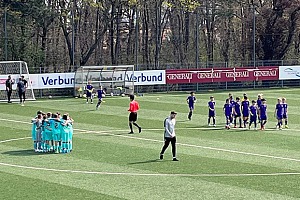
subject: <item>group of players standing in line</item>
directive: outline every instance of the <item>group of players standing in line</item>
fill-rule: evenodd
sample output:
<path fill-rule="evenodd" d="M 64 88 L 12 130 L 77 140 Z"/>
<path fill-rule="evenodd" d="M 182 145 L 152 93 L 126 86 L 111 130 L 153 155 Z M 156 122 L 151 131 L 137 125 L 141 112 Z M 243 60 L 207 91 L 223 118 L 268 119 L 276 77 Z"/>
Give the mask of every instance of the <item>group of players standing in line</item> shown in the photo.
<path fill-rule="evenodd" d="M 64 153 L 68 153 L 72 151 L 73 147 L 72 148 L 73 128 L 73 119 L 67 113 L 62 116 L 58 112 L 52 114 L 51 112 L 45 113 L 41 111 L 37 111 L 37 116 L 32 119 L 32 137 L 34 144 L 34 152 L 45 152 Z"/>
<path fill-rule="evenodd" d="M 247 94 L 243 94 L 243 98 L 236 97 L 234 101 L 233 95 L 229 92 L 229 96 L 226 100 L 223 109 L 226 121 L 225 129 L 230 129 L 232 125 L 236 128 L 246 128 L 248 123 L 248 127 L 250 130 L 253 123 L 254 129 L 257 130 L 257 119 L 260 124 L 260 129 L 264 131 L 267 120 L 267 106 L 266 99 L 264 99 L 262 94 L 258 94 L 257 100 L 252 100 L 250 104 Z M 277 121 L 276 129 L 282 130 L 283 126 L 283 120 L 284 122 L 284 127 L 288 129 L 288 106 L 285 98 L 278 98 L 277 103 L 275 109 L 274 116 L 276 117 Z M 215 101 L 212 95 L 208 104 L 208 126 L 216 126 L 216 118 Z M 196 100 L 195 93 L 191 92 L 187 98 L 187 102 L 189 109 L 188 119 L 191 120 Z M 237 121 L 240 124 L 237 127 Z M 212 124 L 210 123 L 212 118 Z"/>

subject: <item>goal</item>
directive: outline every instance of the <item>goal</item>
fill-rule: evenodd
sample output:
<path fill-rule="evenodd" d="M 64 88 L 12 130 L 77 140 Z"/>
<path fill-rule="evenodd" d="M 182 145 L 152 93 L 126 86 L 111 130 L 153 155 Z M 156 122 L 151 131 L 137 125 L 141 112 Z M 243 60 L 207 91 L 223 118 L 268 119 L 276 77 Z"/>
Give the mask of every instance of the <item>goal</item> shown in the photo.
<path fill-rule="evenodd" d="M 85 87 L 89 81 L 90 81 L 93 86 L 96 90 L 102 86 L 106 93 L 111 95 L 132 94 L 134 93 L 134 65 L 122 65 L 118 66 L 83 66 L 79 67 L 75 73 L 75 85 L 74 92 L 75 96 L 81 97 L 85 91 Z"/>
<path fill-rule="evenodd" d="M 28 87 L 26 91 L 26 100 L 36 100 L 35 97 L 32 87 L 32 83 L 29 74 L 27 63 L 22 61 L 1 61 L 0 64 L 0 101 L 7 101 L 6 86 L 5 84 L 9 74 L 14 82 L 13 87 L 13 91 L 11 97 L 11 101 L 19 101 L 19 98 L 17 90 L 16 91 L 17 83 L 21 75 L 23 75 L 25 79 L 26 79 L 28 83 Z"/>

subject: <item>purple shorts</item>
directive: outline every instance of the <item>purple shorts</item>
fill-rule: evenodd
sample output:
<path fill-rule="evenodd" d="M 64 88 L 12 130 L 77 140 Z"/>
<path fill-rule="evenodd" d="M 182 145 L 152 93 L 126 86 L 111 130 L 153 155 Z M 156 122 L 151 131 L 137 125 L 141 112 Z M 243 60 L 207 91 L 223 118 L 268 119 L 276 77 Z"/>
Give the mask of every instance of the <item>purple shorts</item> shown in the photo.
<path fill-rule="evenodd" d="M 213 111 L 209 110 L 209 117 L 215 117 L 215 111 Z"/>
<path fill-rule="evenodd" d="M 287 114 L 283 114 L 283 119 L 287 119 L 288 118 Z"/>
<path fill-rule="evenodd" d="M 267 120 L 267 116 L 265 115 L 261 116 L 260 115 L 260 120 Z"/>

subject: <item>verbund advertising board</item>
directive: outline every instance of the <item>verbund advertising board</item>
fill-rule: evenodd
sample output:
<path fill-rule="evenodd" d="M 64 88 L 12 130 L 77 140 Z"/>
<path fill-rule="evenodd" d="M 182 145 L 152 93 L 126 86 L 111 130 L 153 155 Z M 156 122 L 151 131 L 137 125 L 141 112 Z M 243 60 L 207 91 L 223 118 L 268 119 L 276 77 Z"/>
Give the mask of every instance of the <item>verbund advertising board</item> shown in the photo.
<path fill-rule="evenodd" d="M 250 67 L 240 68 L 221 68 L 199 69 L 193 69 L 171 70 L 166 70 L 166 83 L 169 84 L 192 83 L 199 83 L 222 82 L 251 81 L 274 80 L 279 80 L 279 66 L 267 66 L 269 67 L 248 68 Z"/>

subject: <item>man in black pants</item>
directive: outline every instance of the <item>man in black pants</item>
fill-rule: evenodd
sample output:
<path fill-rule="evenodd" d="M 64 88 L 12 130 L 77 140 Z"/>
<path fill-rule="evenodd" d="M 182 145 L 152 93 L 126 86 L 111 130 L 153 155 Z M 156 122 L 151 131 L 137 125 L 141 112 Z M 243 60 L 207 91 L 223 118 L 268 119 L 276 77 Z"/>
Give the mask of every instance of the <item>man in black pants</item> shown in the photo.
<path fill-rule="evenodd" d="M 169 117 L 165 119 L 164 124 L 165 129 L 164 134 L 165 142 L 160 154 L 160 158 L 162 161 L 165 150 L 168 148 L 168 147 L 171 141 L 172 149 L 173 161 L 178 161 L 178 159 L 176 157 L 176 143 L 175 126 L 175 122 L 176 124 L 175 118 L 177 113 L 174 111 L 172 111 Z"/>
<path fill-rule="evenodd" d="M 13 80 L 12 80 L 10 75 L 9 75 L 7 80 L 6 81 L 6 90 L 8 99 L 8 103 L 11 103 L 11 99 L 12 89 L 12 85 L 14 84 Z"/>
<path fill-rule="evenodd" d="M 26 80 L 25 81 L 24 76 L 21 76 L 21 78 L 19 78 L 19 82 L 17 84 L 18 92 L 20 100 L 21 107 L 22 106 L 24 106 L 25 98 L 26 89 L 28 84 Z"/>

